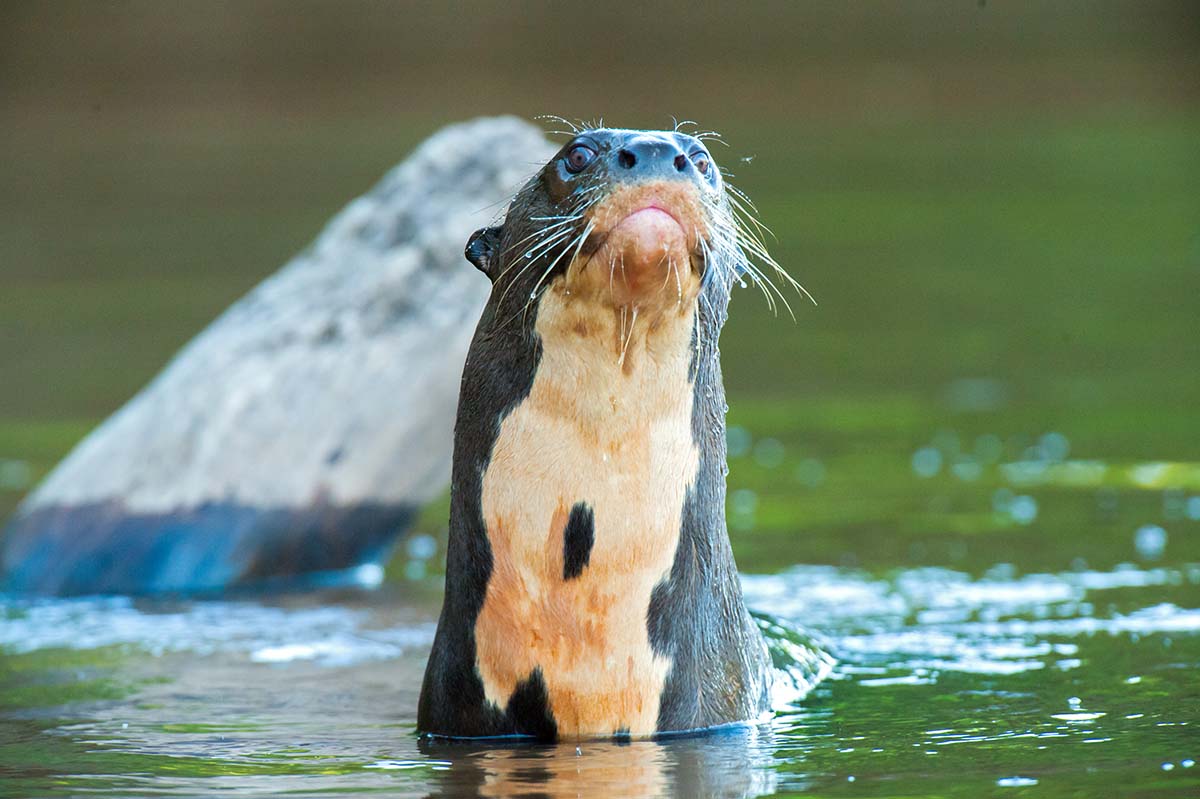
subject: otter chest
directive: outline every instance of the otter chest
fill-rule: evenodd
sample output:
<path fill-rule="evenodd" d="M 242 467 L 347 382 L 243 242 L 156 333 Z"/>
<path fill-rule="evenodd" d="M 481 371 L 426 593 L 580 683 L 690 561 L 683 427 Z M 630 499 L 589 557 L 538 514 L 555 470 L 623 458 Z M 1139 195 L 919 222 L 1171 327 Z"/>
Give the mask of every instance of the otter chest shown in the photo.
<path fill-rule="evenodd" d="M 520 685 L 539 676 L 560 735 L 652 734 L 656 729 L 660 698 L 671 662 L 652 650 L 646 625 L 652 589 L 669 574 L 677 548 L 686 493 L 695 480 L 700 458 L 692 437 L 692 386 L 688 379 L 687 351 L 662 360 L 643 346 L 619 364 L 602 336 L 554 336 L 556 325 L 578 326 L 567 308 L 544 303 L 538 329 L 546 328 L 544 353 L 528 397 L 503 419 L 482 484 L 482 508 L 494 564 L 475 629 L 476 665 L 488 700 L 503 709 Z"/>

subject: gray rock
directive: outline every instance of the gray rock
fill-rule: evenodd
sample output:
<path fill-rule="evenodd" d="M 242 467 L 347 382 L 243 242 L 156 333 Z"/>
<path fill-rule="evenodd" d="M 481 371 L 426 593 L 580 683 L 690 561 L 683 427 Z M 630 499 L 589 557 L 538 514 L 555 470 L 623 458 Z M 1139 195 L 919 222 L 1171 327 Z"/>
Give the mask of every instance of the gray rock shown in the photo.
<path fill-rule="evenodd" d="M 202 592 L 287 581 L 378 563 L 421 506 L 444 490 L 449 478 L 453 423 L 462 363 L 490 283 L 464 260 L 462 250 L 471 232 L 501 214 L 508 198 L 554 148 L 538 129 L 515 118 L 494 118 L 448 127 L 422 144 L 414 154 L 336 216 L 310 247 L 236 303 L 185 347 L 151 383 L 80 443 L 23 503 L 0 541 L 0 565 L 6 590 L 42 593 Z"/>

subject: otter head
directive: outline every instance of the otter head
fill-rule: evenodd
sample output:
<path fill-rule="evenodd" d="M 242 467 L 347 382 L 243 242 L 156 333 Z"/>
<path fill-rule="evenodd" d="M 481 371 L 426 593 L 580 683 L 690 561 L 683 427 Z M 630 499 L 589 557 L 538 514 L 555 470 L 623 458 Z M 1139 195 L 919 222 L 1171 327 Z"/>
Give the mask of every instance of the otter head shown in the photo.
<path fill-rule="evenodd" d="M 722 175 L 703 141 L 682 132 L 593 129 L 578 132 L 514 198 L 503 225 L 479 230 L 466 246 L 466 257 L 494 282 L 492 322 L 497 331 L 527 329 L 547 292 L 574 305 L 586 304 L 594 317 L 607 312 L 614 320 L 613 348 L 623 362 L 633 340 L 653 333 L 668 319 L 689 317 L 702 290 L 712 289 L 723 310 L 733 280 L 745 267 L 746 261 Z M 578 329 L 609 328 L 607 324 L 591 325 L 581 322 Z"/>

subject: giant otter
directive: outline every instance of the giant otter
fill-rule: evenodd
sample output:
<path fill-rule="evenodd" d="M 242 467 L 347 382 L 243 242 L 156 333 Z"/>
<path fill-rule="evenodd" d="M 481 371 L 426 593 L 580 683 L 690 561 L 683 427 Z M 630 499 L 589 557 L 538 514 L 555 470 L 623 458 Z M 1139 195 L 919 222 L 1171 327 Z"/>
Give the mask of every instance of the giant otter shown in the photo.
<path fill-rule="evenodd" d="M 725 401 L 717 349 L 731 288 L 759 247 L 737 224 L 721 173 L 701 138 L 674 131 L 655 132 L 599 128 L 579 131 L 514 197 L 502 225 L 478 230 L 467 245 L 466 255 L 494 284 L 466 360 L 458 403 L 444 605 L 421 692 L 417 726 L 425 734 L 455 737 L 530 736 L 541 739 L 623 736 L 642 737 L 755 720 L 769 711 L 770 662 L 764 640 L 744 605 L 725 522 Z"/>

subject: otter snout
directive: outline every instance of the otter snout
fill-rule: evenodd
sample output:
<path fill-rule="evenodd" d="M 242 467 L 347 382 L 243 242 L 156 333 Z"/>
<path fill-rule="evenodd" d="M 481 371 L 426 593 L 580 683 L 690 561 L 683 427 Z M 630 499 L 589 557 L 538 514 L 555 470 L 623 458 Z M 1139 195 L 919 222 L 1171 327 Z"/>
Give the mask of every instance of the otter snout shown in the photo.
<path fill-rule="evenodd" d="M 614 160 L 616 168 L 612 171 L 614 180 L 628 179 L 641 180 L 690 178 L 695 179 L 701 176 L 689 157 L 674 139 L 666 136 L 655 135 L 634 137 L 623 143 L 616 152 Z"/>
<path fill-rule="evenodd" d="M 697 190 L 689 181 L 653 179 L 618 184 L 590 210 L 587 223 L 591 231 L 584 254 L 568 273 L 567 280 L 573 290 L 586 291 L 617 307 L 635 307 L 646 311 L 680 307 L 691 302 L 698 291 L 700 266 L 702 261 L 701 240 L 706 234 L 707 227 Z"/>
<path fill-rule="evenodd" d="M 653 289 L 659 289 L 671 269 L 690 268 L 688 253 L 688 236 L 678 219 L 672 213 L 655 205 L 649 205 L 633 211 L 608 232 L 606 247 L 619 264 L 621 286 L 633 297 L 641 296 Z"/>

